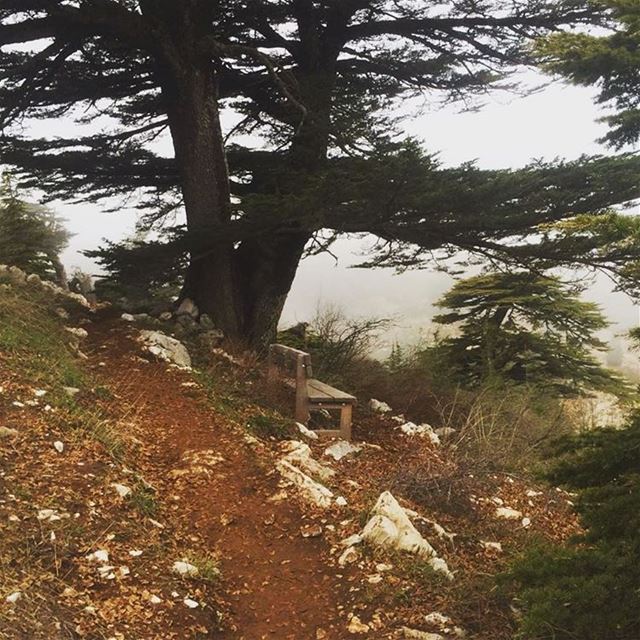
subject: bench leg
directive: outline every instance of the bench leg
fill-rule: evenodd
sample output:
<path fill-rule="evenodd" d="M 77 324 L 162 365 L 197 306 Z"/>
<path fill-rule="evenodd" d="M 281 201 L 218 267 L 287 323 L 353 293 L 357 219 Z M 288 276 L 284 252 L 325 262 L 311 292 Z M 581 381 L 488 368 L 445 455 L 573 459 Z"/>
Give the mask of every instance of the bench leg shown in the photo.
<path fill-rule="evenodd" d="M 309 408 L 307 398 L 303 394 L 297 393 L 296 396 L 295 417 L 296 421 L 301 423 L 306 426 L 309 420 Z"/>
<path fill-rule="evenodd" d="M 345 405 L 341 408 L 340 419 L 340 434 L 342 439 L 347 441 L 351 441 L 352 410 L 352 405 Z"/>

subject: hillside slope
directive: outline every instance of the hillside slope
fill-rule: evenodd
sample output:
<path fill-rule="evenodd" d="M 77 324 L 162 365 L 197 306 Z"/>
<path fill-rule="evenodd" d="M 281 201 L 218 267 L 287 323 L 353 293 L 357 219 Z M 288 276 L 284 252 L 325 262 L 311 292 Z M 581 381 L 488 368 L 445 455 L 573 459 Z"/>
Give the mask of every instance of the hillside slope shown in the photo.
<path fill-rule="evenodd" d="M 197 372 L 176 367 L 156 358 L 139 342 L 139 329 L 108 310 L 93 311 L 34 280 L 29 284 L 0 270 L 0 280 L 14 281 L 0 291 L 0 638 L 66 638 L 181 639 L 210 637 L 244 639 L 438 638 L 465 637 L 496 640 L 511 638 L 515 624 L 509 596 L 496 590 L 493 577 L 530 538 L 563 539 L 577 527 L 566 495 L 558 491 L 536 490 L 519 478 L 498 474 L 477 474 L 457 467 L 449 449 L 422 437 L 402 435 L 393 419 L 364 411 L 356 416 L 356 449 L 336 460 L 325 452 L 330 442 L 285 440 L 292 424 L 256 402 L 263 396 L 263 378 L 254 361 L 238 361 L 213 350 Z M 426 557 L 377 547 L 372 540 L 346 545 L 342 541 L 361 532 L 379 495 L 391 489 L 416 527 L 454 574 L 451 581 Z M 329 492 L 318 497 L 291 482 L 290 468 L 304 471 L 305 478 Z M 498 518 L 499 509 L 520 511 L 518 518 Z"/>

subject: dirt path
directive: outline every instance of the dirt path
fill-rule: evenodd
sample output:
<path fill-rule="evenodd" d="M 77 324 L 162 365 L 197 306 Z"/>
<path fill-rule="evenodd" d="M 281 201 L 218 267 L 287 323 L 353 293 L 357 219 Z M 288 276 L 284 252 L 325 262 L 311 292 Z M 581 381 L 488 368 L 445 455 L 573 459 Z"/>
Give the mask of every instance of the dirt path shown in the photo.
<path fill-rule="evenodd" d="M 118 393 L 119 399 L 135 404 L 138 410 L 135 422 L 144 426 L 135 433 L 142 442 L 139 466 L 145 477 L 160 492 L 163 503 L 175 505 L 175 512 L 160 514 L 172 520 L 185 535 L 211 551 L 220 552 L 224 595 L 231 608 L 230 630 L 217 637 L 251 640 L 266 638 L 307 640 L 318 637 L 345 638 L 345 619 L 339 617 L 339 608 L 346 600 L 347 580 L 338 576 L 327 559 L 328 545 L 322 538 L 302 538 L 299 526 L 310 522 L 291 501 L 273 502 L 268 499 L 278 492 L 277 476 L 226 421 L 209 408 L 200 389 L 181 385 L 190 380 L 190 376 L 160 363 L 143 363 L 134 357 L 140 351 L 120 323 L 102 319 L 93 325 L 87 347 L 89 364 L 101 379 Z M 223 457 L 206 475 L 171 477 L 184 467 L 183 457 L 196 453 Z"/>

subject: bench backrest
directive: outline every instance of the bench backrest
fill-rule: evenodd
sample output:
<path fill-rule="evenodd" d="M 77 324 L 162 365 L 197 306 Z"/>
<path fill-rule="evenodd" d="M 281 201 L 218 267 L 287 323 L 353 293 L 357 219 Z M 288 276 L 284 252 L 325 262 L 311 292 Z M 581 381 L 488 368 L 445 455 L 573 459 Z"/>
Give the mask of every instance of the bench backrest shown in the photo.
<path fill-rule="evenodd" d="M 274 373 L 275 368 L 285 375 L 296 379 L 296 382 L 300 382 L 312 377 L 311 355 L 305 352 L 285 345 L 277 344 L 272 344 L 269 348 L 269 366 L 270 376 Z"/>

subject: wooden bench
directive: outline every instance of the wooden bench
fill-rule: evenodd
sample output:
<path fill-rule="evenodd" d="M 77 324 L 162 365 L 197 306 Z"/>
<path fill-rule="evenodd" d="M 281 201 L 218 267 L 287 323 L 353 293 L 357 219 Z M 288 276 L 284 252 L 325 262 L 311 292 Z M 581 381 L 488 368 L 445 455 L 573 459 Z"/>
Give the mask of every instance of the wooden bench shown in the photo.
<path fill-rule="evenodd" d="M 318 430 L 318 434 L 337 435 L 346 440 L 351 440 L 352 408 L 358 402 L 355 397 L 313 378 L 310 354 L 303 351 L 279 344 L 272 344 L 269 349 L 268 368 L 268 381 L 272 384 L 279 373 L 295 379 L 296 398 L 295 407 L 295 418 L 298 422 L 307 425 L 311 411 L 315 411 L 334 409 L 340 409 L 340 430 Z"/>

